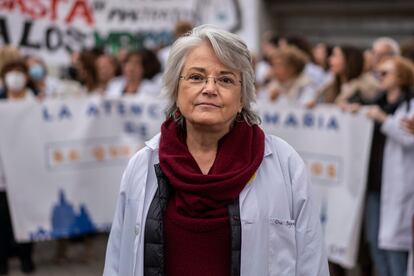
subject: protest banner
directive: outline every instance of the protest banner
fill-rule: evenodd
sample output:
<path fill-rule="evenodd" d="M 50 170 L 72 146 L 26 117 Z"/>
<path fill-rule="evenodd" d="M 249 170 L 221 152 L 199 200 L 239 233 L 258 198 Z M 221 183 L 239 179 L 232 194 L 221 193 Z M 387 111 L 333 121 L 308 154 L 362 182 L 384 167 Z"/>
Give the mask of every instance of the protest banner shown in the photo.
<path fill-rule="evenodd" d="M 145 100 L 137 102 L 133 100 L 104 100 L 98 97 L 92 97 L 87 99 L 76 99 L 64 101 L 50 100 L 39 103 L 34 100 L 30 100 L 19 103 L 0 103 L 1 120 L 0 155 L 3 162 L 16 239 L 21 241 L 50 239 L 97 231 L 108 230 L 112 219 L 122 173 L 129 159 L 153 134 L 158 132 L 163 116 L 160 100 Z"/>
<path fill-rule="evenodd" d="M 247 42 L 250 48 L 257 50 L 258 43 L 257 4 L 255 0 L 160 0 L 156 1 L 142 0 L 70 0 L 66 1 L 56 0 L 2 0 L 0 4 L 0 45 L 12 44 L 18 47 L 25 53 L 43 57 L 50 64 L 61 64 L 69 62 L 69 56 L 71 52 L 93 47 L 102 47 L 111 53 L 116 53 L 120 48 L 133 49 L 143 47 L 152 48 L 171 43 L 173 39 L 173 30 L 175 23 L 179 20 L 190 20 L 194 25 L 207 24 L 212 24 L 229 31 L 239 33 Z"/>
<path fill-rule="evenodd" d="M 130 156 L 143 146 L 144 142 L 157 133 L 164 118 L 162 102 L 158 99 L 150 98 L 135 99 L 127 98 L 114 100 L 92 97 L 65 101 L 49 100 L 40 103 L 33 100 L 20 103 L 0 103 L 0 128 L 2 132 L 0 139 L 0 152 L 6 177 L 16 238 L 21 241 L 50 239 L 97 231 L 107 231 L 112 220 L 122 172 Z M 281 105 L 259 102 L 256 107 L 262 119 L 262 127 L 267 133 L 276 135 L 286 140 L 296 149 L 306 162 L 313 185 L 321 207 L 320 212 L 329 259 L 346 267 L 354 267 L 356 260 L 363 207 L 372 129 L 372 123 L 362 115 L 347 114 L 334 107 L 323 106 L 308 110 Z"/>
<path fill-rule="evenodd" d="M 275 134 L 289 142 L 306 162 L 314 189 L 320 203 L 320 216 L 324 232 L 328 255 L 330 260 L 348 268 L 355 266 L 357 255 L 364 204 L 364 199 L 372 135 L 372 122 L 363 114 L 357 114 L 345 113 L 333 106 L 321 106 L 312 110 L 289 107 L 285 105 L 272 104 L 267 102 L 259 102 L 258 107 L 262 120 L 262 127 L 269 133 Z"/>

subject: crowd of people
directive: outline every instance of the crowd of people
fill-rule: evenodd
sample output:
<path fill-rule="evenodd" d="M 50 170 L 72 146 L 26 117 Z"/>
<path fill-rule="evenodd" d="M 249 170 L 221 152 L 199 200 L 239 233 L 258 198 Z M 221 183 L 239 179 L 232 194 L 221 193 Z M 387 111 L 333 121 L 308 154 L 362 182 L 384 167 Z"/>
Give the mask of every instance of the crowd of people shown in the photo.
<path fill-rule="evenodd" d="M 332 45 L 326 42 L 317 43 L 313 47 L 302 35 L 277 35 L 270 31 L 263 34 L 261 44 L 261 54 L 254 58 L 256 98 L 306 108 L 313 108 L 321 104 L 332 104 L 347 112 L 364 112 L 374 123 L 374 128 L 368 173 L 363 222 L 363 233 L 360 244 L 361 260 L 360 265 L 366 275 L 391 276 L 407 276 L 409 264 L 409 253 L 413 254 L 414 216 L 414 108 L 414 43 L 400 44 L 392 38 L 386 37 L 377 38 L 367 50 L 353 45 Z M 162 88 L 162 76 L 165 69 L 170 46 L 159 49 L 136 49 L 128 51 L 120 51 L 118 55 L 110 54 L 101 49 L 89 49 L 71 54 L 71 63 L 60 71 L 57 77 L 48 73 L 47 61 L 35 56 L 25 56 L 12 46 L 3 46 L 0 50 L 0 99 L 11 101 L 33 98 L 37 99 L 80 97 L 95 95 L 107 97 L 131 97 L 158 96 Z M 0 276 L 8 273 L 8 257 L 14 254 L 20 257 L 22 272 L 31 273 L 35 268 L 32 258 L 33 244 L 15 244 L 7 200 L 5 179 L 0 160 Z M 193 28 L 189 22 L 179 22 L 176 27 L 175 33 L 177 38 L 187 34 Z M 329 267 L 331 275 L 345 275 L 347 270 L 332 262 Z"/>

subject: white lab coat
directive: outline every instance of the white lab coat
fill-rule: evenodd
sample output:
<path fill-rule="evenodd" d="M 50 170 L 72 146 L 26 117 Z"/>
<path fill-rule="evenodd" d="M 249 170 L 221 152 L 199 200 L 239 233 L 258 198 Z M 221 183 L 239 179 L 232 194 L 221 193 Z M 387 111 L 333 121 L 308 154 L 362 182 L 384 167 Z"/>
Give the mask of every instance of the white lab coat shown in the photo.
<path fill-rule="evenodd" d="M 312 194 L 305 164 L 292 147 L 278 137 L 266 135 L 265 152 L 263 161 L 251 182 L 244 189 L 239 196 L 242 233 L 241 256 L 241 276 L 284 275 L 322 276 L 329 275 L 327 263 L 319 217 L 319 209 Z M 158 156 L 159 134 L 152 139 L 131 159 L 123 176 L 118 203 L 108 243 L 104 271 L 104 276 L 139 276 L 143 276 L 144 228 L 148 210 L 157 188 L 157 182 L 153 164 L 159 163 Z"/>
<path fill-rule="evenodd" d="M 383 171 L 381 193 L 380 218 L 379 243 L 379 248 L 390 250 L 409 251 L 413 243 L 411 232 L 411 224 L 414 213 L 414 135 L 406 132 L 401 128 L 401 118 L 414 115 L 414 98 L 410 103 L 410 110 L 408 115 L 407 110 L 407 106 L 404 102 L 391 117 L 390 115 L 383 124 L 381 130 L 387 138 L 384 152 Z"/>

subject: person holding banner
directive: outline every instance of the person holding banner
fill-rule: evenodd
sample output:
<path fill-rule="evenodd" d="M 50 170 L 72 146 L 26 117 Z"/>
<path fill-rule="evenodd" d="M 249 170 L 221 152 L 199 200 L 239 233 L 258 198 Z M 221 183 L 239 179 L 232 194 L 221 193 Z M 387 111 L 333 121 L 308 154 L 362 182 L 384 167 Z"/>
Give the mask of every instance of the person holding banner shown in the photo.
<path fill-rule="evenodd" d="M 378 72 L 381 77 L 381 86 L 385 92 L 384 96 L 394 107 L 394 112 L 387 112 L 387 106 L 376 105 L 369 108 L 367 115 L 376 122 L 381 134 L 374 134 L 374 142 L 377 136 L 383 136 L 383 149 L 376 149 L 383 153 L 382 163 L 376 166 L 376 174 L 382 173 L 378 177 L 379 193 L 368 189 L 367 202 L 367 214 L 366 219 L 368 240 L 370 244 L 373 259 L 380 276 L 395 275 L 407 276 L 408 254 L 412 247 L 413 241 L 411 230 L 411 221 L 414 214 L 414 135 L 401 128 L 401 119 L 405 117 L 412 117 L 414 113 L 414 94 L 412 88 L 414 84 L 414 65 L 407 59 L 399 57 L 393 57 L 387 59 L 378 66 Z"/>
<path fill-rule="evenodd" d="M 6 275 L 8 272 L 8 259 L 15 251 L 20 260 L 22 273 L 31 273 L 36 269 L 32 259 L 33 243 L 17 243 L 14 237 L 12 224 L 6 192 L 6 179 L 4 174 L 2 161 L 0 155 L 0 275 Z M 0 73 L 2 82 L 4 85 L 4 89 L 0 93 L 0 100 L 11 100 L 15 101 L 34 98 L 32 91 L 28 87 L 29 76 L 27 66 L 23 60 L 12 60 L 3 66 Z"/>
<path fill-rule="evenodd" d="M 255 98 L 254 77 L 250 54 L 244 42 L 237 35 L 206 25 L 195 27 L 191 33 L 178 39 L 172 46 L 163 80 L 163 91 L 168 99 L 167 118 L 161 127 L 161 133 L 152 138 L 130 161 L 122 178 L 119 199 L 107 247 L 104 275 L 198 275 L 202 276 L 213 275 L 286 275 L 321 276 L 329 275 L 319 216 L 319 210 L 314 198 L 304 162 L 292 147 L 278 137 L 265 134 L 258 125 L 260 119 L 250 107 Z"/>

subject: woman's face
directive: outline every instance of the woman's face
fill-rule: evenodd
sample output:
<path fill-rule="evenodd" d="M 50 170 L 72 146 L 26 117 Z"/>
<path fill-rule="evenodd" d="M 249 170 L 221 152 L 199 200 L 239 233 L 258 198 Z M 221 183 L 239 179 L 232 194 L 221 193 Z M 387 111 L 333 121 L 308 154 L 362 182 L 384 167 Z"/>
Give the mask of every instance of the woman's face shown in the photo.
<path fill-rule="evenodd" d="M 208 43 L 204 43 L 191 50 L 188 55 L 181 73 L 182 77 L 179 82 L 176 103 L 182 115 L 186 119 L 187 130 L 197 127 L 208 127 L 215 131 L 227 132 L 232 122 L 235 118 L 238 112 L 242 110 L 241 93 L 240 72 L 230 69 L 219 61 L 212 48 Z"/>
<path fill-rule="evenodd" d="M 13 94 L 15 93 L 19 93 L 23 92 L 26 88 L 28 77 L 26 73 L 20 69 L 18 68 L 14 68 L 5 73 L 4 81 L 5 86 L 7 87 L 7 91 Z"/>
<path fill-rule="evenodd" d="M 390 60 L 389 60 L 379 64 L 378 69 L 378 73 L 380 80 L 380 87 L 385 91 L 389 91 L 391 90 L 399 87 L 399 83 L 394 62 Z"/>
<path fill-rule="evenodd" d="M 96 61 L 96 65 L 98 76 L 99 81 L 103 82 L 107 82 L 111 80 L 111 79 L 115 77 L 115 71 L 116 69 L 113 64 L 110 58 L 111 57 L 109 57 L 105 55 L 101 55 Z"/>
<path fill-rule="evenodd" d="M 336 75 L 342 75 L 345 71 L 345 56 L 344 56 L 342 51 L 339 47 L 335 47 L 333 50 L 333 52 L 329 60 L 331 73 L 332 72 Z"/>
<path fill-rule="evenodd" d="M 284 82 L 292 78 L 294 74 L 292 69 L 282 58 L 278 57 L 274 57 L 273 59 L 272 57 L 272 70 L 275 77 L 278 81 L 283 83 Z"/>
<path fill-rule="evenodd" d="M 143 75 L 143 70 L 141 61 L 141 57 L 138 55 L 131 55 L 126 61 L 123 68 L 123 74 L 127 81 L 132 81 L 141 80 Z"/>

